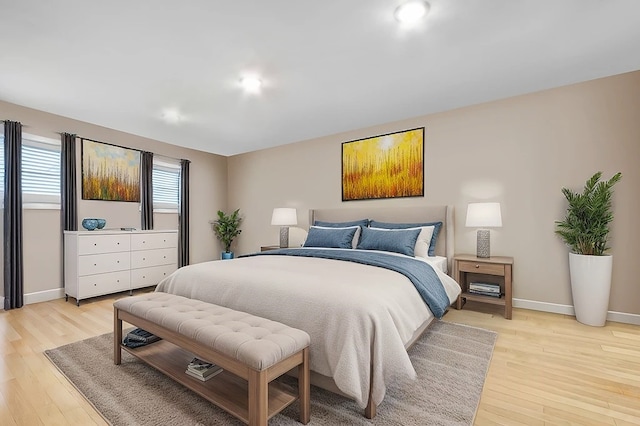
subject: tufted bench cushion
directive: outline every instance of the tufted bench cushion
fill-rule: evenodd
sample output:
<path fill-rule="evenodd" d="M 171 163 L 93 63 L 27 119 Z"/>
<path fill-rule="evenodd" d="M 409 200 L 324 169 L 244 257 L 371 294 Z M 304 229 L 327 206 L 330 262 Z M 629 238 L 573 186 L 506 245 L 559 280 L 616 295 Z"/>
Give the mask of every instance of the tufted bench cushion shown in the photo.
<path fill-rule="evenodd" d="M 205 346 L 210 347 L 259 371 L 268 368 L 308 346 L 310 342 L 310 336 L 305 332 L 280 323 L 224 307 L 180 296 L 159 292 L 154 292 L 121 299 L 114 303 L 114 307 L 164 327 L 194 340 Z"/>

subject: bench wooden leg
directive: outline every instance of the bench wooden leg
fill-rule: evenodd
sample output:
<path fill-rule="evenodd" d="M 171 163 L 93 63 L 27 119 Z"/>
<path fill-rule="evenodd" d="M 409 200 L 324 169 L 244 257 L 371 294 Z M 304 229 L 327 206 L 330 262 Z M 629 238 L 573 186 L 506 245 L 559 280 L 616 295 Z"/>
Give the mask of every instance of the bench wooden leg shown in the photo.
<path fill-rule="evenodd" d="M 249 421 L 249 426 L 267 426 L 268 412 L 268 384 L 266 370 L 260 371 L 250 370 L 248 381 L 248 399 Z"/>
<path fill-rule="evenodd" d="M 309 349 L 305 348 L 303 351 L 303 362 L 298 367 L 298 386 L 299 392 L 300 414 L 300 422 L 306 425 L 310 419 L 310 381 L 309 358 Z"/>
<path fill-rule="evenodd" d="M 121 353 L 122 331 L 122 321 L 119 317 L 117 308 L 114 308 L 114 334 L 113 332 L 114 338 L 114 365 L 121 365 Z"/>

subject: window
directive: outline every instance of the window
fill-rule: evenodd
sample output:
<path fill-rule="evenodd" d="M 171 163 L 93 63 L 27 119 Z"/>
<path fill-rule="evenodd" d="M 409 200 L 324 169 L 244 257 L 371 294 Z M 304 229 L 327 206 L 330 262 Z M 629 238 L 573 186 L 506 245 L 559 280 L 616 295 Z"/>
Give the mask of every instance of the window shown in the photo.
<path fill-rule="evenodd" d="M 36 139 L 24 134 L 22 144 L 22 183 L 23 203 L 36 203 L 55 204 L 60 205 L 60 179 L 61 161 L 60 144 L 52 140 Z"/>
<path fill-rule="evenodd" d="M 180 179 L 180 164 L 174 161 L 162 159 L 157 159 L 154 155 L 154 162 L 152 174 L 153 196 L 153 206 L 155 212 L 177 212 L 179 205 Z"/>
<path fill-rule="evenodd" d="M 60 171 L 61 163 L 60 144 L 57 140 L 26 134 L 22 134 L 22 195 L 24 208 L 60 208 Z M 0 181 L 4 183 L 4 138 L 0 136 Z M 0 193 L 4 188 L 3 184 Z"/>

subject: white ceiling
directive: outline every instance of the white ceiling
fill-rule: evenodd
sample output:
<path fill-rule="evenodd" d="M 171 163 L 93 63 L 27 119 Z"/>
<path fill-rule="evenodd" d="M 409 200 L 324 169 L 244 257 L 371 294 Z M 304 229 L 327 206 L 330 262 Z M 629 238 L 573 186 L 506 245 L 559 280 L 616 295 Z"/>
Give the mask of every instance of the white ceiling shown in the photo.
<path fill-rule="evenodd" d="M 412 29 L 403 28 L 392 15 L 400 0 L 233 0 L 224 2 L 207 0 L 94 0 L 0 0 L 0 99 L 25 106 L 174 144 L 224 155 L 230 155 L 362 128 L 491 100 L 640 69 L 640 0 L 431 0 L 430 14 Z M 257 72 L 264 82 L 261 94 L 248 95 L 239 87 L 239 78 Z M 176 107 L 184 117 L 177 125 L 162 121 L 163 110 Z"/>

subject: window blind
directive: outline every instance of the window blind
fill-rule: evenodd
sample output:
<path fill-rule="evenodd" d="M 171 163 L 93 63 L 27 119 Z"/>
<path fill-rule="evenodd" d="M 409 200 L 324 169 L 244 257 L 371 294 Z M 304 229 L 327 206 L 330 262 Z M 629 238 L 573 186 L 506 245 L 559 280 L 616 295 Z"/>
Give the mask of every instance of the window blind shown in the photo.
<path fill-rule="evenodd" d="M 153 202 L 155 208 L 164 208 L 177 209 L 179 204 L 180 170 L 168 167 L 157 166 L 155 164 L 152 172 L 153 190 Z"/>

